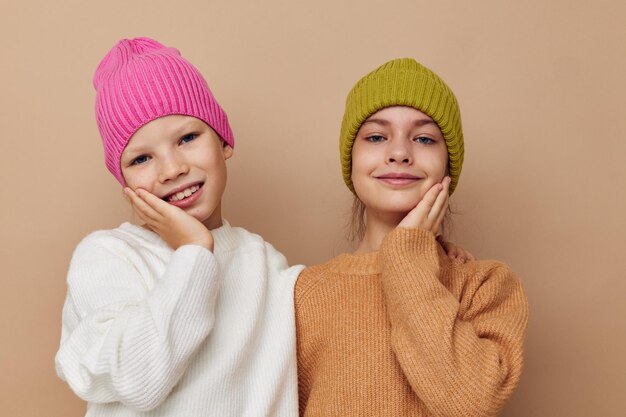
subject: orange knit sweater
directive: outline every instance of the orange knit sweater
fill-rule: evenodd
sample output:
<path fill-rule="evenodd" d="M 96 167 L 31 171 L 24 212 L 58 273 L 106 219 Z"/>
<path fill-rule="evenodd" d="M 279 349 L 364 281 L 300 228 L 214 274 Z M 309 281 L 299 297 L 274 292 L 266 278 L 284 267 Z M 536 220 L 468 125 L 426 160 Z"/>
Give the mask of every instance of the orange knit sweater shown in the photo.
<path fill-rule="evenodd" d="M 504 264 L 493 261 L 474 261 L 463 264 L 449 259 L 431 233 L 418 229 L 397 228 L 386 236 L 379 251 L 366 254 L 343 254 L 324 264 L 307 268 L 298 279 L 295 292 L 297 332 L 300 414 L 307 417 L 320 416 L 439 416 L 472 417 L 496 415 L 519 382 L 523 361 L 523 341 L 527 327 L 528 307 L 521 283 Z"/>

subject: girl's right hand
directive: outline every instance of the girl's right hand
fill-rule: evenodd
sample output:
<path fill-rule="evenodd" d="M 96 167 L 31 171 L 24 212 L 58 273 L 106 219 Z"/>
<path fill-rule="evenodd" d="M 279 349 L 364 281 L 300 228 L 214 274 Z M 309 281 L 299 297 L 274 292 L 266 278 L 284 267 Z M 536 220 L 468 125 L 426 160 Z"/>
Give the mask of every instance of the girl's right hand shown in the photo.
<path fill-rule="evenodd" d="M 178 207 L 169 204 L 147 191 L 142 189 L 138 189 L 134 191 L 127 186 L 123 192 L 129 200 L 134 210 L 150 229 L 160 235 L 163 240 L 171 247 L 175 250 L 179 247 L 188 244 L 194 244 L 204 247 L 213 252 L 214 242 L 211 232 L 201 222 Z"/>
<path fill-rule="evenodd" d="M 415 208 L 410 211 L 398 225 L 398 227 L 413 228 L 420 228 L 432 232 L 436 237 L 440 228 L 448 206 L 449 188 L 451 178 L 446 176 L 443 181 L 432 186 L 427 192 Z"/>

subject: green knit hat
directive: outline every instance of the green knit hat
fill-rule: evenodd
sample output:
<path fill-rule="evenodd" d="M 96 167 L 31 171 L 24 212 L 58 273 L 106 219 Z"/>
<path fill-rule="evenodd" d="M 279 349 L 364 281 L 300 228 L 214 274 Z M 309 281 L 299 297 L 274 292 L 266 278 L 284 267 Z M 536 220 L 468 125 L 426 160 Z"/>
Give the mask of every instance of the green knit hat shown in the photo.
<path fill-rule="evenodd" d="M 403 58 L 387 62 L 358 81 L 348 95 L 340 135 L 340 156 L 344 181 L 351 191 L 355 193 L 351 179 L 352 148 L 356 135 L 364 121 L 377 111 L 390 106 L 407 106 L 415 108 L 426 114 L 436 122 L 442 132 L 446 142 L 449 158 L 449 170 L 451 178 L 450 195 L 454 190 L 458 183 L 463 161 L 464 149 L 460 110 L 456 99 L 453 93 L 440 77 L 411 58 Z"/>

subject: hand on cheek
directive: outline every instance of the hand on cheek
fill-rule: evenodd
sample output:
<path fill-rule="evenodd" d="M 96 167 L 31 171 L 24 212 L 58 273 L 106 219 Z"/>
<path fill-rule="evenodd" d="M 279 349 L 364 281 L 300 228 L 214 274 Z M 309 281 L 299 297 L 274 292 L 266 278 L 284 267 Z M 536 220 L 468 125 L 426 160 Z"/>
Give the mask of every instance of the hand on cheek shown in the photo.
<path fill-rule="evenodd" d="M 164 241 L 174 249 L 187 244 L 193 244 L 202 246 L 212 251 L 214 246 L 214 242 L 210 231 L 198 220 L 181 209 L 165 202 L 151 193 L 142 189 L 133 190 L 127 187 L 124 190 L 124 194 L 131 204 L 132 208 L 139 217 L 150 229 L 159 234 Z"/>
<path fill-rule="evenodd" d="M 448 206 L 450 177 L 446 176 L 441 183 L 437 183 L 430 188 L 414 209 L 412 209 L 398 225 L 397 227 L 414 228 L 420 228 L 431 232 L 437 236 Z"/>

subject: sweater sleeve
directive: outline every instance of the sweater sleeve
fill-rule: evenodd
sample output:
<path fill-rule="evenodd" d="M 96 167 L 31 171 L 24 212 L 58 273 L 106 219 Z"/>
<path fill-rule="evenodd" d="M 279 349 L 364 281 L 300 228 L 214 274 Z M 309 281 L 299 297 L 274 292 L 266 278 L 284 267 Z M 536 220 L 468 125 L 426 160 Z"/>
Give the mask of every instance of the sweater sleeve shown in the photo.
<path fill-rule="evenodd" d="M 523 365 L 523 344 L 528 318 L 527 300 L 520 282 L 507 267 L 499 263 L 482 261 L 450 271 L 452 276 L 444 277 L 440 266 L 436 240 L 433 234 L 419 229 L 397 228 L 386 237 L 381 247 L 382 281 L 392 332 L 392 348 L 403 371 L 413 390 L 434 416 L 491 416 L 497 414 L 518 383 Z"/>
<path fill-rule="evenodd" d="M 139 410 L 148 410 L 156 407 L 164 400 L 183 374 L 191 357 L 213 328 L 216 297 L 219 288 L 218 267 L 214 255 L 206 249 L 195 245 L 182 246 L 174 252 L 162 277 L 158 277 L 150 289 L 134 264 L 101 241 L 85 239 L 75 251 L 68 275 L 68 291 L 63 313 L 63 328 L 60 348 L 56 356 L 56 371 L 82 400 L 98 403 L 119 402 Z"/>

